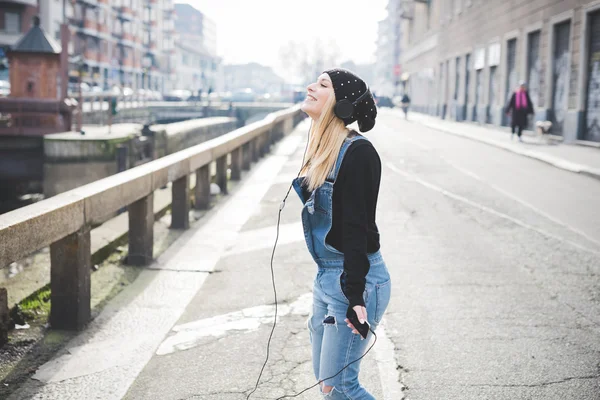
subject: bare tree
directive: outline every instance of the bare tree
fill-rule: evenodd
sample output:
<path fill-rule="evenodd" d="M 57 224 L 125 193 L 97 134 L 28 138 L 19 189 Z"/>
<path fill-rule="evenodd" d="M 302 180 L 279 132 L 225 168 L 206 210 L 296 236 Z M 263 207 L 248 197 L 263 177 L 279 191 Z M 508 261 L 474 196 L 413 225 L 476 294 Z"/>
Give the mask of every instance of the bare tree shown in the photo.
<path fill-rule="evenodd" d="M 340 51 L 335 41 L 331 40 L 325 43 L 320 40 L 315 40 L 308 44 L 304 42 L 292 41 L 279 49 L 279 55 L 281 64 L 290 76 L 294 78 L 304 85 L 314 81 L 319 76 L 323 70 L 336 66 L 340 55 Z"/>

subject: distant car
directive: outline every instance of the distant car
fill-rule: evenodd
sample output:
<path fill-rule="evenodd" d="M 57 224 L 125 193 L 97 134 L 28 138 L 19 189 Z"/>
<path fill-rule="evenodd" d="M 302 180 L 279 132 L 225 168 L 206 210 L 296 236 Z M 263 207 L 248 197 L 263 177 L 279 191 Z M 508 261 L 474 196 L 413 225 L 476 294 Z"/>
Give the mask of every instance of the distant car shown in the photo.
<path fill-rule="evenodd" d="M 120 96 L 122 93 L 121 88 L 117 85 L 113 85 L 110 90 L 111 94 L 116 96 Z"/>
<path fill-rule="evenodd" d="M 69 82 L 68 87 L 68 93 L 73 96 L 73 95 L 77 95 L 79 93 L 78 84 L 75 82 Z M 81 92 L 83 93 L 87 93 L 91 91 L 91 89 L 90 85 L 85 82 L 82 82 L 80 86 L 81 88 Z"/>
<path fill-rule="evenodd" d="M 253 90 L 249 88 L 247 88 L 242 90 L 234 92 L 231 97 L 231 101 L 236 102 L 254 102 L 256 98 L 256 96 Z"/>
<path fill-rule="evenodd" d="M 386 107 L 393 108 L 394 106 L 394 104 L 391 98 L 386 96 L 378 96 L 376 99 L 377 106 L 380 107 Z"/>
<path fill-rule="evenodd" d="M 190 90 L 184 89 L 179 89 L 171 91 L 170 92 L 162 96 L 165 101 L 186 101 L 192 96 L 192 92 Z"/>
<path fill-rule="evenodd" d="M 10 83 L 7 81 L 0 81 L 0 97 L 6 97 L 10 95 Z"/>
<path fill-rule="evenodd" d="M 134 90 L 132 88 L 128 87 L 123 87 L 122 93 L 123 91 L 123 96 L 132 96 L 134 94 Z"/>
<path fill-rule="evenodd" d="M 102 93 L 104 91 L 102 87 L 99 85 L 93 85 L 91 88 L 91 92 L 94 93 Z"/>

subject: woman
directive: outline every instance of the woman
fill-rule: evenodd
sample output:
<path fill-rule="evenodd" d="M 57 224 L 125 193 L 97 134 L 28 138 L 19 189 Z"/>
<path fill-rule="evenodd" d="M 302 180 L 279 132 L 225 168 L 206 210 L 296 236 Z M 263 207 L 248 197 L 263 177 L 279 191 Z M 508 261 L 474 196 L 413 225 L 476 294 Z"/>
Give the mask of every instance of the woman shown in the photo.
<path fill-rule="evenodd" d="M 522 142 L 522 138 L 521 137 L 523 129 L 528 125 L 528 115 L 534 113 L 532 102 L 526 89 L 526 83 L 522 80 L 518 87 L 512 95 L 510 100 L 506 108 L 506 114 L 509 115 L 512 110 L 511 123 L 511 140 L 513 139 L 516 129 L 518 137 L 518 140 Z"/>
<path fill-rule="evenodd" d="M 303 202 L 302 219 L 307 246 L 318 267 L 313 287 L 313 311 L 308 323 L 312 346 L 313 369 L 317 380 L 321 381 L 321 392 L 329 399 L 374 399 L 358 381 L 360 362 L 351 363 L 364 355 L 370 340 L 363 340 L 355 326 L 346 318 L 352 310 L 360 322 L 367 321 L 373 331 L 377 328 L 389 302 L 391 287 L 389 274 L 380 252 L 379 237 L 375 216 L 381 173 L 381 162 L 373 145 L 363 136 L 346 127 L 357 120 L 360 132 L 365 132 L 373 128 L 377 112 L 373 97 L 364 81 L 353 73 L 343 69 L 333 69 L 324 72 L 315 83 L 310 84 L 302 109 L 313 121 L 304 162 L 299 178 L 294 180 L 293 186 Z M 341 373 L 330 379 L 326 379 L 336 374 L 343 369 Z"/>

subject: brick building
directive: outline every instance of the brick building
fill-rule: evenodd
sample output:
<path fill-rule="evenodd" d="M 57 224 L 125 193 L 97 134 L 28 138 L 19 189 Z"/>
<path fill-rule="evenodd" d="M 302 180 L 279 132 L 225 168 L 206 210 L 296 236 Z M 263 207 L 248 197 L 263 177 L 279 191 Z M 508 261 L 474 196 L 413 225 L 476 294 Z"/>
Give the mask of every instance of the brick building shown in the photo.
<path fill-rule="evenodd" d="M 81 54 L 85 55 L 84 81 L 105 86 L 118 84 L 135 88 L 151 88 L 160 91 L 164 84 L 164 80 L 170 73 L 169 63 L 170 55 L 174 50 L 174 8 L 172 0 L 77 0 L 67 2 L 65 13 L 71 26 L 72 36 L 70 54 Z M 76 77 L 76 65 L 69 68 Z"/>
<path fill-rule="evenodd" d="M 70 56 L 82 55 L 84 60 L 82 78 L 84 82 L 106 88 L 112 85 L 121 85 L 136 88 L 150 88 L 156 90 L 163 90 L 166 81 L 177 76 L 172 61 L 175 51 L 175 9 L 173 0 L 67 0 L 59 2 L 55 0 L 0 0 L 0 47 L 13 45 L 20 36 L 29 29 L 34 15 L 39 15 L 42 29 L 55 39 L 60 41 L 60 27 L 64 20 L 69 23 L 71 34 L 69 49 Z M 72 83 L 77 81 L 79 65 L 71 64 L 69 73 Z"/>
<path fill-rule="evenodd" d="M 406 77 L 405 86 L 410 95 L 415 109 L 449 119 L 474 121 L 498 125 L 508 125 L 503 108 L 519 80 L 527 81 L 531 97 L 536 109 L 536 119 L 553 121 L 552 133 L 563 136 L 566 141 L 600 142 L 600 1 L 578 0 L 435 0 L 417 1 L 405 2 L 405 18 L 402 25 L 401 64 Z"/>

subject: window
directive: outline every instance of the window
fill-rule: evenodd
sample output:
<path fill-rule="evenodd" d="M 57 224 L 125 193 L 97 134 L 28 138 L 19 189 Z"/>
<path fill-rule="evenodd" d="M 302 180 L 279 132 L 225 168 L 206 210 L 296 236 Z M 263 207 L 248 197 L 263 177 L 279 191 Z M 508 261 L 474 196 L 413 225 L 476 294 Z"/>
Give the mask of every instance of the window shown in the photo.
<path fill-rule="evenodd" d="M 5 12 L 5 21 L 4 25 L 5 27 L 5 31 L 8 33 L 20 33 L 21 31 L 21 20 L 20 22 L 21 17 L 20 13 L 14 12 Z"/>

